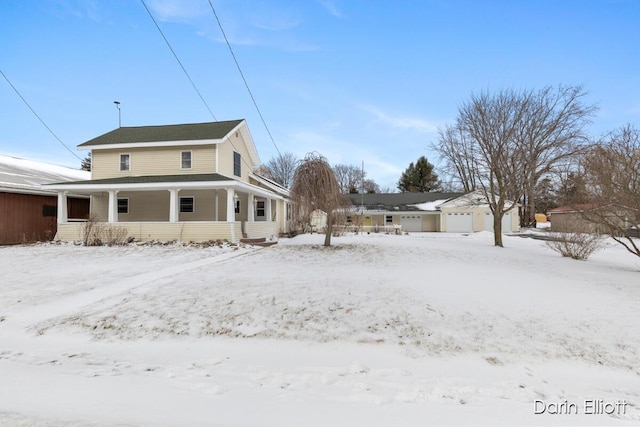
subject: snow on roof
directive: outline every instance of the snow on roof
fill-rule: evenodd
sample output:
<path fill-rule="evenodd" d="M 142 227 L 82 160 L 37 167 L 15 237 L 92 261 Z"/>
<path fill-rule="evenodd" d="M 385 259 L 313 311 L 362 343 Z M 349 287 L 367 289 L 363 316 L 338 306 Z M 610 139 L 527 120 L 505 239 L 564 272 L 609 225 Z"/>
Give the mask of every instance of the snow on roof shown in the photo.
<path fill-rule="evenodd" d="M 91 178 L 91 173 L 89 172 L 51 164 L 29 160 L 8 156 L 0 155 L 0 191 L 11 192 L 39 193 L 48 194 L 55 194 L 55 191 L 43 188 L 42 185 L 51 183 L 68 181 L 87 180 Z"/>
<path fill-rule="evenodd" d="M 426 211 L 437 211 L 440 204 L 444 203 L 451 199 L 439 199 L 441 200 L 436 200 L 428 202 L 410 205 L 408 206 L 412 206 L 415 207 L 419 210 Z"/>

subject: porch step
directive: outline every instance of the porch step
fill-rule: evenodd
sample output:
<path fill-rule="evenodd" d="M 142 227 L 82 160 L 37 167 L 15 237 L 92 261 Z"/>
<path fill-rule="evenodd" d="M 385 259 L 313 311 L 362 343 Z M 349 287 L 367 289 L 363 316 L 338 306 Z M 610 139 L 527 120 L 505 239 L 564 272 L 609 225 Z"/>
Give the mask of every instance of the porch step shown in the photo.
<path fill-rule="evenodd" d="M 270 246 L 277 244 L 277 241 L 271 241 L 267 242 L 265 238 L 244 238 L 240 239 L 241 244 L 242 243 L 248 244 L 256 246 L 261 246 L 265 247 Z"/>

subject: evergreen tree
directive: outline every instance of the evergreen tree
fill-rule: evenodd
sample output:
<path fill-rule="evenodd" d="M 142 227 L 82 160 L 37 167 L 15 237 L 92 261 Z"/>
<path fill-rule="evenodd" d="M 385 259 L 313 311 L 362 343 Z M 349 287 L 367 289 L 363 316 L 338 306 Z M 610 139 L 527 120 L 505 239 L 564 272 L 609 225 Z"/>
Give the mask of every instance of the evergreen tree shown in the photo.
<path fill-rule="evenodd" d="M 437 175 L 434 171 L 434 165 L 429 162 L 425 156 L 421 156 L 415 164 L 411 162 L 408 168 L 403 173 L 396 187 L 402 192 L 427 192 L 438 191 L 440 188 L 440 182 Z"/>
<path fill-rule="evenodd" d="M 81 170 L 87 171 L 91 171 L 91 152 L 89 152 L 89 153 L 81 162 Z"/>

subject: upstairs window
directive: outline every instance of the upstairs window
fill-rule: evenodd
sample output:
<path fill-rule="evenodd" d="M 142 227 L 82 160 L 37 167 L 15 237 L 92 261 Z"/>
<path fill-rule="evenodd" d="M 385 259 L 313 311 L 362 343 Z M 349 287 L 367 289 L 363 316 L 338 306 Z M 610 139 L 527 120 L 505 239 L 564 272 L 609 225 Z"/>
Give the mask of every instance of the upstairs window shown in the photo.
<path fill-rule="evenodd" d="M 238 152 L 234 152 L 234 158 L 233 156 L 234 166 L 234 175 L 240 177 L 241 175 L 241 156 Z"/>
<path fill-rule="evenodd" d="M 180 197 L 180 213 L 193 213 L 194 211 L 194 197 Z"/>
<path fill-rule="evenodd" d="M 191 169 L 192 167 L 192 152 L 190 151 L 182 151 L 181 154 L 181 169 Z"/>
<path fill-rule="evenodd" d="M 130 154 L 120 154 L 120 171 L 130 171 Z"/>

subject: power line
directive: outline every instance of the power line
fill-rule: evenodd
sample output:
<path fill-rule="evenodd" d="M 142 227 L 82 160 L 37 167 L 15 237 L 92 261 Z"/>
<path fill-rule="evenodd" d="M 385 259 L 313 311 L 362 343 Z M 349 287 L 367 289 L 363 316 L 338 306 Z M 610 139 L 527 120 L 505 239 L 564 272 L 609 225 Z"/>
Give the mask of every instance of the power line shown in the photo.
<path fill-rule="evenodd" d="M 178 57 L 161 28 L 158 24 L 151 12 L 147 6 L 144 0 L 141 1 L 152 20 L 178 63 L 186 76 L 209 112 L 215 121 L 217 121 L 216 117 L 211 110 L 209 106 L 200 92 L 184 66 Z"/>
<path fill-rule="evenodd" d="M 154 23 L 171 51 L 184 72 L 194 88 L 209 111 L 214 120 L 217 121 L 215 115 L 214 115 L 198 89 L 175 52 L 168 40 L 151 13 L 144 0 L 141 1 L 148 13 Z M 246 165 L 249 170 L 253 170 L 252 166 L 249 164 L 245 158 L 241 156 L 241 161 Z M 236 152 L 240 152 L 235 146 L 232 141 L 229 141 L 231 145 Z"/>
<path fill-rule="evenodd" d="M 80 160 L 83 160 L 79 156 L 68 147 L 51 129 L 37 113 L 31 106 L 18 90 L 12 83 L 6 75 L 0 69 L 0 73 L 8 83 L 15 92 L 21 99 L 25 104 L 38 119 L 42 124 L 55 138 L 63 147 L 73 155 Z"/>
<path fill-rule="evenodd" d="M 235 55 L 228 39 L 220 21 L 213 5 L 212 0 L 208 0 L 212 11 L 214 15 L 226 43 L 235 63 L 246 88 L 254 105 L 265 128 L 279 156 L 282 156 L 278 147 L 268 127 L 264 118 L 245 77 Z"/>

